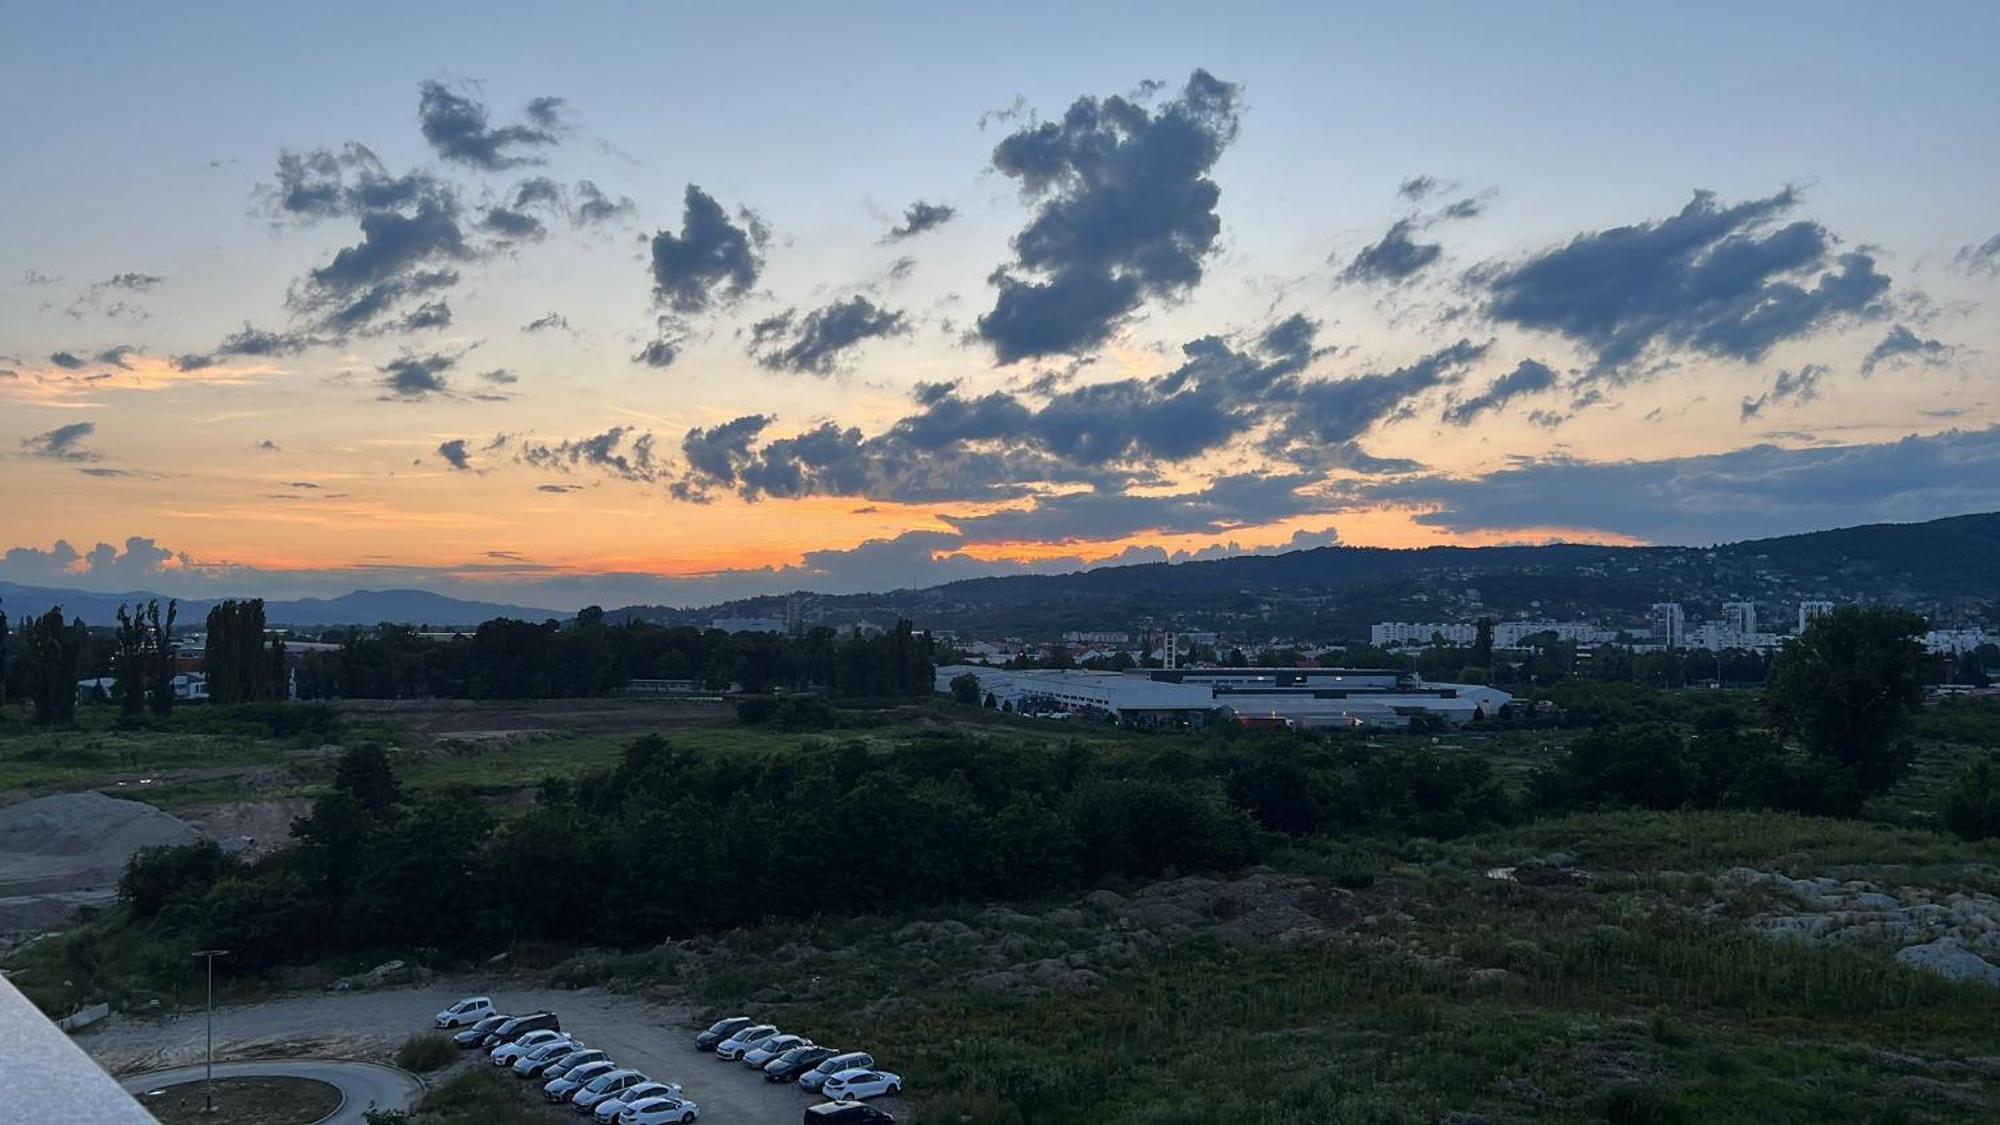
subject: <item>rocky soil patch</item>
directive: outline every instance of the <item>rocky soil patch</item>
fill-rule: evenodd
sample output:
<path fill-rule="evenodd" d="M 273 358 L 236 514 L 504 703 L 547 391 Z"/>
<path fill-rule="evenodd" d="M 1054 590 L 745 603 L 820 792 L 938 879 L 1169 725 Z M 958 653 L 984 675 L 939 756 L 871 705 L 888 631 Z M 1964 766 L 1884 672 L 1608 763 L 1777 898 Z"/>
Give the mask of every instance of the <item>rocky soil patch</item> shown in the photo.
<path fill-rule="evenodd" d="M 1720 880 L 1726 896 L 1709 907 L 1710 917 L 1722 918 L 1749 902 L 1755 911 L 1746 921 L 1752 929 L 1773 938 L 1815 945 L 1857 945 L 1895 949 L 1898 962 L 1952 979 L 1978 981 L 2000 987 L 2000 900 L 1986 894 L 1944 893 L 1916 887 L 1889 888 L 1864 880 L 1840 880 L 1827 876 L 1796 879 L 1777 873 L 1739 866 L 1724 873 Z"/>

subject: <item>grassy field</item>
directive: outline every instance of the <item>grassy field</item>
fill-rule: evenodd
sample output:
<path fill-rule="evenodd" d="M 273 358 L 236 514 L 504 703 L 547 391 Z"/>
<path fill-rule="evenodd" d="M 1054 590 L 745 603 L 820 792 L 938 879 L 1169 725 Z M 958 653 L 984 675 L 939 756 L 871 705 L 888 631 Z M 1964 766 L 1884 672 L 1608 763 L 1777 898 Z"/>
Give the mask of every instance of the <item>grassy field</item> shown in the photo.
<path fill-rule="evenodd" d="M 965 986 L 965 974 L 990 969 L 991 932 L 974 909 L 927 913 L 974 929 L 962 942 L 912 942 L 905 918 L 833 919 L 732 932 L 721 968 L 662 952 L 620 958 L 584 957 L 553 970 L 555 983 L 663 990 L 722 1011 L 754 1011 L 832 1043 L 863 1045 L 905 1076 L 922 1121 L 1069 1122 L 1800 1122 L 1991 1121 L 2000 1102 L 2000 1028 L 1990 987 L 1951 983 L 1895 964 L 1885 948 L 1815 948 L 1770 940 L 1705 913 L 1715 872 L 1736 864 L 1789 867 L 1799 873 L 1864 870 L 1895 884 L 1967 890 L 1989 885 L 2000 847 L 1848 822 L 1686 811 L 1584 815 L 1454 842 L 1381 847 L 1368 862 L 1387 873 L 1357 900 L 1364 915 L 1331 939 L 1292 947 L 1227 940 L 1199 929 L 1121 968 L 1105 968 L 1102 985 L 1081 995 L 988 996 Z M 1556 846 L 1577 847 L 1597 878 L 1586 886 L 1529 886 L 1485 877 L 1488 863 L 1515 863 Z M 1107 927 L 1085 910 L 1066 927 L 1036 929 L 1026 958 L 1091 948 Z"/>

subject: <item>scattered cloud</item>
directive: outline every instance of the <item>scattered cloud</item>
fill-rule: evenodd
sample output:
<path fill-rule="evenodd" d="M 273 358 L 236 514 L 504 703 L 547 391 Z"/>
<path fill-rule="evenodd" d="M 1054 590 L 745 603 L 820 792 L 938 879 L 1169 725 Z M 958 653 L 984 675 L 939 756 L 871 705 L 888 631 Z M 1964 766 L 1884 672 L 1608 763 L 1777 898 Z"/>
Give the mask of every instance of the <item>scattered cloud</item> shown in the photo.
<path fill-rule="evenodd" d="M 901 311 L 882 308 L 866 297 L 857 295 L 813 310 L 799 317 L 791 308 L 755 324 L 749 353 L 766 369 L 823 375 L 834 373 L 846 353 L 866 340 L 907 334 L 911 330 L 907 317 Z"/>
<path fill-rule="evenodd" d="M 2000 234 L 1996 234 L 1977 246 L 1968 245 L 1961 248 L 1955 257 L 1955 263 L 1967 274 L 1983 274 L 1989 277 L 2000 277 Z"/>
<path fill-rule="evenodd" d="M 1920 337 L 1906 325 L 1896 324 L 1864 359 L 1861 368 L 1863 375 L 1871 375 L 1879 365 L 1887 363 L 1897 367 L 1910 359 L 1931 367 L 1941 366 L 1948 361 L 1951 349 L 1938 339 Z"/>
<path fill-rule="evenodd" d="M 650 268 L 656 301 L 680 314 L 705 312 L 716 300 L 731 301 L 744 295 L 755 285 L 763 264 L 762 249 L 769 237 L 763 222 L 753 213 L 742 209 L 735 222 L 716 200 L 692 183 L 685 190 L 683 222 L 679 235 L 661 230 L 651 238 Z"/>
<path fill-rule="evenodd" d="M 449 395 L 450 389 L 444 375 L 456 365 L 458 357 L 439 353 L 423 354 L 406 352 L 377 369 L 382 375 L 379 384 L 385 392 L 384 397 L 418 402 L 433 395 Z"/>
<path fill-rule="evenodd" d="M 993 167 L 1019 183 L 1024 197 L 1038 204 L 1033 219 L 1011 240 L 1015 258 L 991 275 L 998 296 L 992 308 L 978 318 L 976 331 L 1003 364 L 1046 355 L 1085 352 L 1100 346 L 1149 297 L 1176 297 L 1196 286 L 1221 228 L 1216 209 L 1221 190 L 1208 174 L 1238 128 L 1239 88 L 1196 69 L 1175 98 L 1156 109 L 1126 97 L 1079 98 L 1058 121 L 1032 122 L 1001 140 L 992 153 Z"/>
<path fill-rule="evenodd" d="M 41 460 L 85 462 L 102 460 L 100 454 L 85 447 L 83 443 L 95 433 L 96 425 L 90 422 L 79 422 L 66 425 L 23 439 L 20 444 L 25 457 Z"/>
<path fill-rule="evenodd" d="M 1559 379 L 1554 371 L 1538 361 L 1528 359 L 1520 362 L 1514 370 L 1494 381 L 1479 394 L 1452 401 L 1444 412 L 1442 420 L 1452 425 L 1467 426 L 1482 413 L 1499 409 L 1516 398 L 1532 395 L 1552 389 L 1558 385 Z"/>
<path fill-rule="evenodd" d="M 1404 218 L 1394 222 L 1381 239 L 1360 251 L 1341 273 L 1341 280 L 1352 283 L 1383 283 L 1394 284 L 1409 280 L 1441 258 L 1442 246 L 1437 243 L 1421 243 L 1414 240 L 1415 220 Z"/>
<path fill-rule="evenodd" d="M 533 333 L 552 330 L 570 331 L 570 324 L 565 317 L 552 311 L 530 322 L 522 327 L 521 331 L 525 333 Z"/>
<path fill-rule="evenodd" d="M 552 443 L 529 440 L 521 441 L 514 455 L 519 462 L 540 469 L 564 473 L 590 468 L 627 481 L 648 482 L 657 480 L 661 466 L 654 460 L 654 435 L 626 426 L 616 426 L 599 434 Z"/>
<path fill-rule="evenodd" d="M 425 139 L 441 158 L 486 171 L 498 171 L 526 164 L 542 164 L 543 157 L 518 151 L 555 145 L 562 125 L 560 118 L 561 98 L 539 97 L 528 103 L 526 123 L 497 127 L 490 126 L 486 107 L 464 88 L 455 88 L 437 80 L 428 80 L 420 86 L 419 125 Z"/>
<path fill-rule="evenodd" d="M 1797 204 L 1798 194 L 1790 188 L 1770 197 L 1724 206 L 1712 192 L 1699 191 L 1676 216 L 1585 234 L 1517 264 L 1477 273 L 1473 280 L 1488 287 L 1487 313 L 1496 321 L 1564 336 L 1593 354 L 1598 374 L 1629 375 L 1628 366 L 1656 349 L 1686 349 L 1707 356 L 1755 362 L 1780 342 L 1807 336 L 1841 317 L 1876 317 L 1890 284 L 1867 252 L 1834 253 L 1835 238 L 1818 223 L 1802 220 L 1776 226 L 1778 219 Z"/>
<path fill-rule="evenodd" d="M 906 207 L 904 221 L 890 229 L 884 241 L 898 241 L 912 237 L 943 225 L 955 217 L 956 209 L 948 204 L 934 203 L 918 200 Z"/>
<path fill-rule="evenodd" d="M 453 439 L 439 444 L 436 451 L 454 470 L 467 471 L 471 469 L 466 439 Z"/>

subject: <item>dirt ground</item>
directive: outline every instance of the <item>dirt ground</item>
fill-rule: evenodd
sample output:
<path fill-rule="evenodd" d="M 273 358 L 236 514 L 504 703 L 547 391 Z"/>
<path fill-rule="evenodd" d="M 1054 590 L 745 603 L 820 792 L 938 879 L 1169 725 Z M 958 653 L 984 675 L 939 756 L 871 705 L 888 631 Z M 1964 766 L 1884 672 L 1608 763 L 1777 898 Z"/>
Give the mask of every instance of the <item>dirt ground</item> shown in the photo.
<path fill-rule="evenodd" d="M 413 733 L 435 737 L 476 738 L 510 734 L 573 733 L 643 733 L 678 727 L 705 725 L 727 720 L 735 715 L 732 705 L 718 701 L 679 700 L 655 697 L 632 697 L 518 702 L 486 702 L 463 700 L 349 700 L 334 704 L 339 710 L 358 715 L 384 715 L 408 726 Z"/>
<path fill-rule="evenodd" d="M 192 1125 L 198 1121 L 210 1125 L 309 1125 L 329 1115 L 341 1105 L 341 1094 L 335 1087 L 313 1080 L 276 1077 L 217 1078 L 214 1084 L 214 1114 L 205 1113 L 206 1095 L 204 1082 L 192 1082 L 170 1087 L 157 1096 L 146 1100 L 145 1107 L 164 1125 Z"/>
<path fill-rule="evenodd" d="M 387 1062 L 407 1035 L 429 1030 L 434 1013 L 466 995 L 489 995 L 504 1012 L 551 1010 L 576 1037 L 658 1080 L 680 1083 L 700 1106 L 704 1125 L 792 1125 L 816 1098 L 796 1086 L 768 1083 L 742 1064 L 725 1062 L 691 1048 L 695 1030 L 688 1010 L 594 989 L 554 990 L 496 979 L 443 978 L 425 986 L 364 992 L 308 994 L 217 1010 L 214 1018 L 218 1060 L 276 1056 L 338 1057 Z M 119 1075 L 196 1062 L 202 1058 L 205 1022 L 200 1012 L 175 1018 L 143 1020 L 117 1016 L 77 1041 L 112 1074 Z M 905 1121 L 908 1110 L 895 1099 L 880 1099 L 876 1103 Z M 550 1120 L 576 1120 L 573 1114 L 551 1110 Z"/>

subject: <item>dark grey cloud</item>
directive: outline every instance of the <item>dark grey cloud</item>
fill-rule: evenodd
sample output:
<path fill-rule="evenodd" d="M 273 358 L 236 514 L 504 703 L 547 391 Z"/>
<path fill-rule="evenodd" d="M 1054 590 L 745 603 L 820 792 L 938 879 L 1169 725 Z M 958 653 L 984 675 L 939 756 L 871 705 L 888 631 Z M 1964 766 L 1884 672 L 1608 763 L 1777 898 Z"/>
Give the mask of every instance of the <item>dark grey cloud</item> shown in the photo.
<path fill-rule="evenodd" d="M 1439 260 L 1443 253 L 1441 244 L 1417 242 L 1414 238 L 1415 220 L 1404 218 L 1394 222 L 1381 239 L 1360 251 L 1341 273 L 1342 280 L 1352 283 L 1383 282 L 1393 284 L 1408 280 Z"/>
<path fill-rule="evenodd" d="M 281 447 L 272 440 L 267 438 L 259 441 L 256 447 L 259 451 L 270 452 L 277 452 L 281 451 Z"/>
<path fill-rule="evenodd" d="M 1961 248 L 1955 258 L 1956 264 L 1968 274 L 1983 274 L 1990 277 L 2000 277 L 2000 234 L 1996 234 L 1977 246 L 1968 245 Z"/>
<path fill-rule="evenodd" d="M 681 447 L 683 457 L 692 473 L 702 480 L 725 487 L 736 485 L 738 467 L 750 460 L 750 446 L 774 419 L 765 415 L 746 415 L 712 428 L 691 428 L 684 436 Z M 688 492 L 683 486 L 680 493 Z"/>
<path fill-rule="evenodd" d="M 521 463 L 544 470 L 566 473 L 581 469 L 593 469 L 628 481 L 649 482 L 656 480 L 661 469 L 654 455 L 653 434 L 640 432 L 629 426 L 617 426 L 599 434 L 552 443 L 524 439 L 517 447 L 515 457 Z"/>
<path fill-rule="evenodd" d="M 905 335 L 912 329 L 903 311 L 882 308 L 865 296 L 858 296 L 836 301 L 798 317 L 792 309 L 753 325 L 753 338 L 749 353 L 766 369 L 825 375 L 835 372 L 846 352 L 869 339 Z"/>
<path fill-rule="evenodd" d="M 950 205 L 917 200 L 906 208 L 903 222 L 891 228 L 886 237 L 885 241 L 897 241 L 909 238 L 945 224 L 955 217 L 956 209 Z"/>
<path fill-rule="evenodd" d="M 636 205 L 632 199 L 623 195 L 613 196 L 606 193 L 592 181 L 586 179 L 577 181 L 575 188 L 576 202 L 571 212 L 572 222 L 578 226 L 591 226 L 614 220 L 629 214 L 635 209 Z"/>
<path fill-rule="evenodd" d="M 67 351 L 57 351 L 49 355 L 49 361 L 58 367 L 69 370 L 80 369 L 88 365 L 88 361 L 83 357 Z"/>
<path fill-rule="evenodd" d="M 1303 464 L 1314 463 L 1314 450 L 1341 449 L 1380 423 L 1409 408 L 1413 400 L 1431 390 L 1459 382 L 1468 367 L 1484 357 L 1489 346 L 1463 339 L 1395 370 L 1300 384 L 1281 422 L 1264 443 L 1267 451 Z"/>
<path fill-rule="evenodd" d="M 1476 218 L 1484 212 L 1485 202 L 1477 196 L 1464 198 L 1447 205 L 1439 214 L 1444 219 L 1462 220 Z"/>
<path fill-rule="evenodd" d="M 582 490 L 584 486 L 575 484 L 542 484 L 535 487 L 540 492 L 554 494 L 565 494 Z"/>
<path fill-rule="evenodd" d="M 246 323 L 243 329 L 230 335 L 207 353 L 182 355 L 175 358 L 174 365 L 181 370 L 196 370 L 216 365 L 223 358 L 234 356 L 273 357 L 293 355 L 326 342 L 306 332 L 275 332 L 257 329 Z"/>
<path fill-rule="evenodd" d="M 114 366 L 123 369 L 129 369 L 128 358 L 139 351 L 137 347 L 130 345 L 118 345 L 99 352 L 94 358 L 94 362 Z"/>
<path fill-rule="evenodd" d="M 528 106 L 529 123 L 497 127 L 490 126 L 486 107 L 463 89 L 455 89 L 435 79 L 421 84 L 418 117 L 423 136 L 441 158 L 491 172 L 544 161 L 542 157 L 518 151 L 555 145 L 562 125 L 559 117 L 560 99 L 546 97 L 534 99 Z"/>
<path fill-rule="evenodd" d="M 392 331 L 405 333 L 417 331 L 442 329 L 452 324 L 452 313 L 448 303 L 443 299 L 426 302 L 410 310 L 395 322 Z"/>
<path fill-rule="evenodd" d="M 388 397 L 413 401 L 422 400 L 432 395 L 448 395 L 451 391 L 444 375 L 457 364 L 457 357 L 438 353 L 426 354 L 406 353 L 378 368 L 382 376 L 379 383 Z"/>
<path fill-rule="evenodd" d="M 1413 202 L 1421 202 L 1434 192 L 1440 189 L 1441 185 L 1437 177 L 1427 174 L 1419 174 L 1403 181 L 1398 188 L 1398 195 Z"/>
<path fill-rule="evenodd" d="M 1140 534 L 1212 534 L 1270 523 L 1325 509 L 1325 503 L 1298 491 L 1315 478 L 1306 475 L 1252 473 L 1220 477 L 1198 491 L 1165 495 L 1143 496 L 1103 490 L 1043 496 L 1031 508 L 1005 509 L 977 516 L 940 515 L 941 520 L 972 542 L 1062 542 L 1099 541 Z"/>
<path fill-rule="evenodd" d="M 1950 348 L 1938 339 L 1921 337 L 1905 325 L 1897 323 L 1864 358 L 1861 369 L 1864 375 L 1872 374 L 1883 362 L 1898 365 L 1907 360 L 1915 360 L 1926 366 L 1941 366 L 1949 360 Z"/>
<path fill-rule="evenodd" d="M 133 271 L 118 273 L 96 284 L 103 287 L 142 293 L 149 292 L 165 282 L 165 278 L 159 275 Z"/>
<path fill-rule="evenodd" d="M 2000 427 L 1908 437 L 1890 442 L 1791 449 L 1763 444 L 1725 453 L 1654 461 L 1588 462 L 1556 458 L 1523 462 L 1478 478 L 1430 476 L 1346 485 L 1344 499 L 1357 505 L 1392 504 L 1412 506 L 1419 522 L 1461 533 L 1558 526 L 1631 536 L 1654 542 L 1701 544 L 1881 521 L 1916 521 L 2000 508 Z"/>
<path fill-rule="evenodd" d="M 674 495 L 693 499 L 714 488 L 733 489 L 746 498 L 827 495 L 902 501 L 1009 499 L 1039 494 L 1052 485 L 1085 484 L 1101 490 L 1155 481 L 1154 465 L 1181 462 L 1232 445 L 1268 424 L 1278 424 L 1273 452 L 1322 470 L 1335 464 L 1363 471 L 1402 471 L 1416 466 L 1375 460 L 1352 446 L 1352 438 L 1435 386 L 1450 381 L 1484 350 L 1464 342 L 1395 373 L 1328 382 L 1302 379 L 1306 367 L 1323 353 L 1315 346 L 1316 324 L 1291 316 L 1240 347 L 1213 336 L 1187 344 L 1182 365 L 1160 377 L 965 395 L 953 384 L 922 384 L 914 391 L 917 409 L 871 437 L 834 422 L 754 445 L 768 421 L 752 415 L 727 434 L 697 429 L 689 434 L 683 450 L 698 448 L 703 455 L 678 482 Z M 1337 450 L 1316 436 L 1323 430 L 1341 433 Z M 1346 400 L 1328 400 L 1327 386 L 1345 386 Z"/>
<path fill-rule="evenodd" d="M 412 172 L 394 177 L 371 149 L 354 141 L 338 149 L 280 150 L 275 184 L 259 188 L 266 206 L 275 218 L 307 222 L 338 217 L 356 217 L 372 211 L 412 207 L 426 200 L 441 202 L 456 197 L 450 185 L 430 173 Z"/>
<path fill-rule="evenodd" d="M 480 378 L 489 383 L 499 385 L 512 385 L 518 383 L 518 376 L 509 370 L 495 368 L 481 373 Z"/>
<path fill-rule="evenodd" d="M 1513 266 L 1486 271 L 1473 278 L 1488 287 L 1487 313 L 1497 321 L 1565 336 L 1594 354 L 1598 374 L 1616 374 L 1655 348 L 1680 348 L 1715 357 L 1755 362 L 1780 342 L 1807 336 L 1841 317 L 1878 316 L 1890 279 L 1876 271 L 1872 255 L 1858 251 L 1834 254 L 1835 238 L 1820 224 L 1804 220 L 1775 225 L 1798 201 L 1790 189 L 1769 197 L 1722 207 L 1712 192 L 1699 191 L 1682 211 L 1667 219 L 1588 233 Z"/>
<path fill-rule="evenodd" d="M 1799 405 L 1815 401 L 1819 396 L 1821 383 L 1830 372 L 1828 366 L 1817 364 L 1807 364 L 1795 371 L 1781 370 L 1775 378 L 1772 389 L 1755 398 L 1743 397 L 1738 421 L 1747 421 L 1762 414 L 1767 407 L 1791 404 Z"/>
<path fill-rule="evenodd" d="M 555 312 L 551 312 L 530 322 L 522 327 L 521 331 L 525 333 L 534 333 L 547 330 L 569 330 L 570 326 L 566 318 Z"/>
<path fill-rule="evenodd" d="M 653 340 L 646 342 L 632 358 L 633 362 L 660 369 L 671 367 L 678 357 L 686 339 L 685 327 L 677 320 L 670 317 L 662 317 L 659 322 L 656 336 Z"/>
<path fill-rule="evenodd" d="M 692 183 L 685 190 L 682 229 L 678 235 L 662 230 L 651 239 L 650 268 L 656 300 L 679 313 L 690 314 L 706 311 L 716 300 L 733 300 L 753 288 L 763 265 L 761 252 L 769 234 L 760 219 L 748 210 L 739 211 L 736 223 L 715 199 Z"/>
<path fill-rule="evenodd" d="M 1442 421 L 1459 426 L 1468 425 L 1482 413 L 1498 409 L 1517 398 L 1539 393 L 1557 387 L 1559 380 L 1554 370 L 1537 361 L 1528 359 L 1520 362 L 1515 369 L 1491 383 L 1479 394 L 1453 401 L 1444 412 Z"/>
<path fill-rule="evenodd" d="M 90 422 L 79 422 L 69 424 L 23 439 L 20 444 L 23 456 L 43 460 L 78 462 L 100 461 L 100 455 L 86 448 L 83 443 L 95 433 L 95 424 Z"/>
<path fill-rule="evenodd" d="M 1197 69 L 1176 97 L 1156 110 L 1124 97 L 1078 98 L 1058 121 L 1032 123 L 1001 140 L 992 154 L 993 167 L 1018 182 L 1025 197 L 1038 203 L 1034 218 L 1013 239 L 1014 260 L 994 272 L 995 305 L 978 319 L 976 332 L 1004 363 L 1046 355 L 1088 351 L 1102 344 L 1147 298 L 1179 296 L 1197 285 L 1221 227 L 1215 209 L 1221 192 L 1208 173 L 1237 132 L 1239 89 Z"/>
<path fill-rule="evenodd" d="M 437 452 L 454 470 L 467 471 L 471 469 L 466 439 L 454 439 L 438 444 Z"/>
<path fill-rule="evenodd" d="M 60 281 L 60 277 L 46 274 L 34 269 L 23 270 L 22 277 L 23 283 L 31 287 L 46 287 L 54 285 Z"/>
<path fill-rule="evenodd" d="M 536 241 L 546 236 L 547 229 L 540 219 L 529 213 L 505 207 L 487 207 L 480 220 L 481 228 L 496 235 L 515 241 Z"/>

